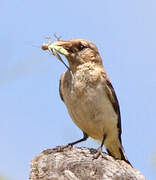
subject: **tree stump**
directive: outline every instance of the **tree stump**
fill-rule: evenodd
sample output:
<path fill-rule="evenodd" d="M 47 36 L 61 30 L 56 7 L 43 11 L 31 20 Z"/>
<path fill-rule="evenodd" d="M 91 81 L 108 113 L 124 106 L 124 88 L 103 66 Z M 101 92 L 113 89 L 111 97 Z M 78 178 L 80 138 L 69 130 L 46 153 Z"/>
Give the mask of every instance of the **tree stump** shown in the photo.
<path fill-rule="evenodd" d="M 48 149 L 43 151 L 31 161 L 31 170 L 29 179 L 32 180 L 145 180 L 144 176 L 140 174 L 141 173 L 130 166 L 130 165 L 125 162 L 121 160 L 116 160 L 112 157 L 105 153 L 103 153 L 103 157 L 101 156 L 96 159 L 92 158 L 97 151 L 95 149 L 83 148 L 68 148 L 62 149 L 59 147 L 57 147 L 53 149 Z"/>

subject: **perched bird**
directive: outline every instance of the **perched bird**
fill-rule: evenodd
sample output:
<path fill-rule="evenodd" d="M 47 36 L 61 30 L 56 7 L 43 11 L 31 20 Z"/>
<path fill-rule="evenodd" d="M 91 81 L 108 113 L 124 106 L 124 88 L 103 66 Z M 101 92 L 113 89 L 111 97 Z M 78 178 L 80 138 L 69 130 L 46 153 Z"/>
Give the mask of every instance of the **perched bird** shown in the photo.
<path fill-rule="evenodd" d="M 69 144 L 69 145 L 73 145 L 86 140 L 89 137 L 101 141 L 101 145 L 98 149 L 98 154 L 101 154 L 103 145 L 104 144 L 109 155 L 113 156 L 116 160 L 117 159 L 123 160 L 130 164 L 125 155 L 124 150 L 122 145 L 121 134 L 121 120 L 119 104 L 113 87 L 107 75 L 103 65 L 102 60 L 98 51 L 97 47 L 91 42 L 87 40 L 81 39 L 72 39 L 67 41 L 57 40 L 52 46 L 53 50 L 64 55 L 67 59 L 69 63 L 69 69 L 62 74 L 60 81 L 60 85 L 59 89 L 61 98 L 65 104 L 71 117 L 74 122 L 83 132 L 84 137 L 79 140 Z"/>

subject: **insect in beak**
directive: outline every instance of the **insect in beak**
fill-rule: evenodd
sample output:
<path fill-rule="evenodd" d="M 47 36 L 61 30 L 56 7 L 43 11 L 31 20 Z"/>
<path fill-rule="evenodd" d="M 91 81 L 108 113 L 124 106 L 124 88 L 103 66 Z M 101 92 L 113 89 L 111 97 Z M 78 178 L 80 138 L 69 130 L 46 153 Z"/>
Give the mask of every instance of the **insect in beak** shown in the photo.
<path fill-rule="evenodd" d="M 65 62 L 64 62 L 59 54 L 60 53 L 64 55 L 68 55 L 68 53 L 65 49 L 60 46 L 57 45 L 57 41 L 54 43 L 52 43 L 50 38 L 48 38 L 48 43 L 43 43 L 41 47 L 43 51 L 44 50 L 49 50 L 49 52 L 53 54 L 53 55 L 57 57 L 57 59 L 58 59 L 64 64 L 66 68 L 70 71 L 70 69 L 68 65 L 67 66 Z"/>

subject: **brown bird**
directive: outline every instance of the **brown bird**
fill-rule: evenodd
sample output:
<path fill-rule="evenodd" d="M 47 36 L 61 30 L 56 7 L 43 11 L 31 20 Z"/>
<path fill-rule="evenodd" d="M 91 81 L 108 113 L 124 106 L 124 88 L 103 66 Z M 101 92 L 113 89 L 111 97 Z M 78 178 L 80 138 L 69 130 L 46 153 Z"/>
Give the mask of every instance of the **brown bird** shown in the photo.
<path fill-rule="evenodd" d="M 116 159 L 124 160 L 131 165 L 127 158 L 126 158 L 122 144 L 121 135 L 121 120 L 119 104 L 113 87 L 107 75 L 103 65 L 102 60 L 98 51 L 97 47 L 91 42 L 87 40 L 81 39 L 71 39 L 73 40 L 65 41 L 60 40 L 52 44 L 51 48 L 59 53 L 63 54 L 67 59 L 69 63 L 69 70 L 63 73 L 60 80 L 60 95 L 65 104 L 72 119 L 79 128 L 83 131 L 84 137 L 79 140 L 69 144 L 72 146 L 80 142 L 85 141 L 89 137 L 101 141 L 101 145 L 98 149 L 98 155 L 102 153 L 102 148 L 104 144 L 108 153 Z M 42 47 L 43 50 L 47 50 L 44 48 L 45 43 Z M 50 46 L 46 48 L 50 50 Z"/>

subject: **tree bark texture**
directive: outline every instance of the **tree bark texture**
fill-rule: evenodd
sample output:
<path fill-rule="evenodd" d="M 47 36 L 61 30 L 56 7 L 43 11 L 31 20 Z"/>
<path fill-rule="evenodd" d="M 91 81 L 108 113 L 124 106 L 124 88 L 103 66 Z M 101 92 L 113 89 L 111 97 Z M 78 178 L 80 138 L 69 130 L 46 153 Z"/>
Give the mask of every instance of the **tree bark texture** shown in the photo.
<path fill-rule="evenodd" d="M 139 172 L 123 161 L 119 160 L 116 160 L 107 154 L 103 152 L 103 156 L 104 157 L 100 156 L 96 159 L 92 158 L 97 151 L 95 149 L 83 148 L 67 148 L 63 149 L 59 147 L 52 149 L 47 149 L 42 152 L 31 161 L 31 170 L 29 179 L 32 180 L 145 180 L 145 177 Z"/>

